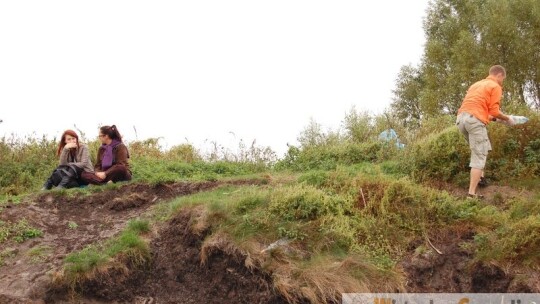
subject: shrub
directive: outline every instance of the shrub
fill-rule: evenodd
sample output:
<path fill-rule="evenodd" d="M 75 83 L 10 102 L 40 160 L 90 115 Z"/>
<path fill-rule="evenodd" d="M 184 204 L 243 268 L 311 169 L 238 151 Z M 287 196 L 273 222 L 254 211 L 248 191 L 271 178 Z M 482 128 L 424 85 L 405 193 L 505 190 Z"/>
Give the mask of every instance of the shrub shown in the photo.
<path fill-rule="evenodd" d="M 489 262 L 493 261 L 504 262 L 520 262 L 529 267 L 540 263 L 540 230 L 540 215 L 531 215 L 520 220 L 512 221 L 506 225 L 501 226 L 497 230 L 479 234 L 475 238 L 478 248 L 477 254 L 478 258 Z"/>
<path fill-rule="evenodd" d="M 409 147 L 404 162 L 411 172 L 410 172 L 415 179 L 421 181 L 431 181 L 435 180 L 450 181 L 460 172 L 467 171 L 470 158 L 470 152 L 466 143 L 462 135 L 457 128 L 454 126 L 446 129 L 441 132 L 428 137 Z"/>
<path fill-rule="evenodd" d="M 540 118 L 531 114 L 529 122 L 525 124 L 509 127 L 497 123 L 493 123 L 488 126 L 488 131 L 493 150 L 489 153 L 486 168 L 487 173 L 491 178 L 498 179 L 513 177 L 538 176 L 540 172 L 539 166 L 540 150 Z M 440 132 L 427 137 L 408 147 L 404 168 L 411 173 L 416 180 L 423 181 L 430 181 L 437 180 L 459 182 L 463 175 L 469 173 L 470 150 L 466 141 L 456 126 L 451 126 Z"/>
<path fill-rule="evenodd" d="M 288 220 L 312 220 L 327 214 L 343 214 L 350 211 L 352 208 L 351 204 L 338 196 L 329 196 L 323 191 L 307 185 L 297 185 L 293 186 L 279 188 L 274 191 L 271 198 L 269 206 L 269 211 L 281 218 Z"/>

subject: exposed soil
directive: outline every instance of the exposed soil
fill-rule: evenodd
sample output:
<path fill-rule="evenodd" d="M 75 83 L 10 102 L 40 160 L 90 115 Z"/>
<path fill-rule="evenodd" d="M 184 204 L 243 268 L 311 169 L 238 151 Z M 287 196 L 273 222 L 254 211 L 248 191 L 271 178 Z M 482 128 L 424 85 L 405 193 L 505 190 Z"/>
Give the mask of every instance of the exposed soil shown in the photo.
<path fill-rule="evenodd" d="M 64 257 L 71 252 L 79 250 L 90 244 L 110 238 L 122 230 L 128 220 L 142 215 L 152 206 L 162 200 L 212 189 L 224 184 L 223 182 L 206 182 L 186 183 L 188 182 L 153 186 L 145 184 L 128 184 L 120 188 L 87 195 L 77 194 L 72 197 L 49 192 L 39 195 L 31 203 L 11 204 L 4 206 L 0 214 L 0 220 L 14 222 L 24 218 L 30 225 L 43 231 L 43 236 L 19 244 L 11 241 L 0 244 L 0 253 L 10 252 L 3 259 L 5 264 L 0 267 L 0 303 L 13 303 L 17 301 L 25 303 L 31 299 L 42 299 L 47 291 L 52 273 L 62 265 Z M 263 180 L 242 180 L 227 182 L 229 184 L 261 184 Z M 30 255 L 31 249 L 40 251 L 40 255 Z"/>
<path fill-rule="evenodd" d="M 525 275 L 521 274 L 515 268 L 507 272 L 495 265 L 486 265 L 472 260 L 472 249 L 471 245 L 475 234 L 472 228 L 466 226 L 450 227 L 445 231 L 439 231 L 432 233 L 431 240 L 432 246 L 424 240 L 419 240 L 410 247 L 417 248 L 422 245 L 424 250 L 417 251 L 404 259 L 401 264 L 407 276 L 407 291 L 419 293 L 435 293 L 439 292 L 452 293 L 496 293 L 519 292 L 539 292 L 538 273 L 531 272 Z M 433 246 L 442 253 L 437 253 Z"/>
<path fill-rule="evenodd" d="M 287 303 L 272 289 L 270 278 L 255 269 L 249 270 L 244 264 L 245 257 L 239 254 L 227 254 L 219 250 L 211 256 L 203 266 L 201 262 L 201 244 L 207 232 L 196 234 L 191 231 L 192 221 L 192 214 L 197 211 L 185 209 L 177 216 L 168 222 L 160 231 L 157 238 L 151 242 L 152 264 L 145 269 L 136 269 L 127 276 L 122 273 L 112 273 L 107 280 L 100 279 L 87 283 L 84 287 L 84 296 L 95 301 L 129 303 Z M 57 303 L 70 300 L 64 295 L 52 294 L 48 301 Z"/>
<path fill-rule="evenodd" d="M 500 182 L 496 184 L 491 184 L 486 187 L 477 187 L 477 194 L 484 196 L 483 200 L 488 203 L 495 205 L 501 205 L 505 202 L 514 198 L 518 197 L 522 197 L 529 198 L 534 197 L 534 193 L 527 190 L 519 190 L 509 186 L 502 184 Z M 461 198 L 466 198 L 468 191 L 468 187 L 460 187 L 454 184 L 441 182 L 434 182 L 430 183 L 431 188 L 432 187 L 439 190 L 444 190 L 456 197 Z"/>

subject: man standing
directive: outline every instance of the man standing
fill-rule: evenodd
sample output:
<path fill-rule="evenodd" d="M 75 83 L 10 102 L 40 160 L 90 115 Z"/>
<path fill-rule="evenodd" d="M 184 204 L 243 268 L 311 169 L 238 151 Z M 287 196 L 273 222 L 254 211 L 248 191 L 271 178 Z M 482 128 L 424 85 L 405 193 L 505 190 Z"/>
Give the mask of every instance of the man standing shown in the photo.
<path fill-rule="evenodd" d="M 514 125 L 513 120 L 508 116 L 500 112 L 500 100 L 502 96 L 502 84 L 506 76 L 505 68 L 499 65 L 495 65 L 490 68 L 488 77 L 475 83 L 469 88 L 460 108 L 458 112 L 456 123 L 460 131 L 465 137 L 471 149 L 470 174 L 470 184 L 468 193 L 468 197 L 473 198 L 477 198 L 476 189 L 480 181 L 485 184 L 484 173 L 484 169 L 488 153 L 491 149 L 491 145 L 488 136 L 486 126 L 490 121 L 498 119 L 505 121 L 510 125 Z"/>

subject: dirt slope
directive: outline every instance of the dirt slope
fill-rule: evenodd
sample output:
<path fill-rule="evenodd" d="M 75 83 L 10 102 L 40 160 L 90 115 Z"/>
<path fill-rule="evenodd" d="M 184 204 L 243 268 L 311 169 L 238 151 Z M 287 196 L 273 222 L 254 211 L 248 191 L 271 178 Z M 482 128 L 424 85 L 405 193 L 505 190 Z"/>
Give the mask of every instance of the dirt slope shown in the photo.
<path fill-rule="evenodd" d="M 50 278 L 50 274 L 61 266 L 65 256 L 71 252 L 82 249 L 86 245 L 110 238 L 122 230 L 128 220 L 144 214 L 151 206 L 162 200 L 212 189 L 224 183 L 216 182 L 200 182 L 198 183 L 181 183 L 153 186 L 142 184 L 129 184 L 117 189 L 93 194 L 89 196 L 78 195 L 74 197 L 62 196 L 46 193 L 37 197 L 34 202 L 28 204 L 6 205 L 0 213 L 0 220 L 5 221 L 16 222 L 24 217 L 30 225 L 43 231 L 43 237 L 28 240 L 24 243 L 6 242 L 0 244 L 0 252 L 10 252 L 4 258 L 4 265 L 0 267 L 0 303 L 10 303 L 16 300 L 33 299 L 40 299 L 44 297 Z M 229 182 L 235 184 L 242 184 L 261 183 L 260 179 Z M 31 249 L 40 248 L 41 255 L 31 256 Z"/>

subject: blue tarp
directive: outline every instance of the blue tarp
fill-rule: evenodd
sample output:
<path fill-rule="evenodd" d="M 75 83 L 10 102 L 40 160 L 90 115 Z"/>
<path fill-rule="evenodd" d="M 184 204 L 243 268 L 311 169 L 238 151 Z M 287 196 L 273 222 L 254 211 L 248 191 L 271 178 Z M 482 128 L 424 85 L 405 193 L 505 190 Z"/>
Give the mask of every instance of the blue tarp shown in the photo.
<path fill-rule="evenodd" d="M 386 142 L 395 141 L 396 143 L 396 147 L 401 149 L 402 148 L 406 147 L 405 146 L 404 144 L 400 143 L 399 138 L 397 134 L 394 129 L 387 129 L 379 134 L 379 140 L 385 141 Z"/>

